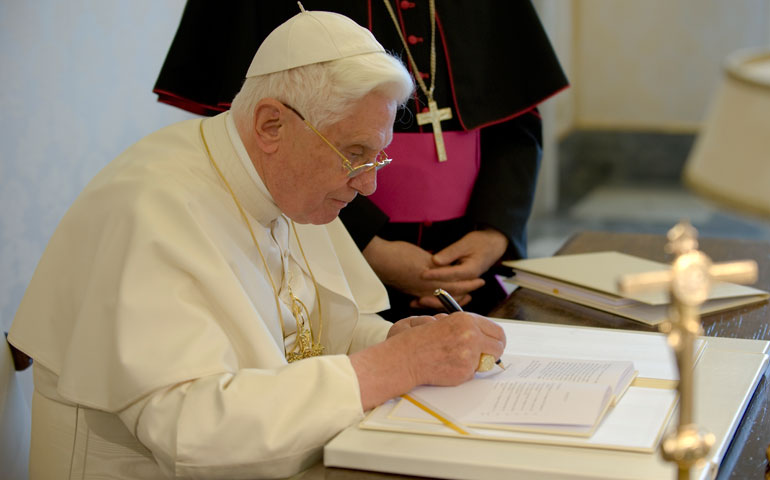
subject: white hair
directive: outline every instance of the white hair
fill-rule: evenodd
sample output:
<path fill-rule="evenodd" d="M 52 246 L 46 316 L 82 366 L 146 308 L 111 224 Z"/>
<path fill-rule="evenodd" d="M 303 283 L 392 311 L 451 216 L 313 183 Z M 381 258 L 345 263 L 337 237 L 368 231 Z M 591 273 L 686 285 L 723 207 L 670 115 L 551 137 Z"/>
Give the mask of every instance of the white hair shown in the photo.
<path fill-rule="evenodd" d="M 412 77 L 398 58 L 386 53 L 368 53 L 326 62 L 303 66 L 284 71 L 247 78 L 232 102 L 231 111 L 236 122 L 248 120 L 252 124 L 256 103 L 265 98 L 273 98 L 291 106 L 303 115 L 305 119 L 319 129 L 340 121 L 353 104 L 371 92 L 380 93 L 396 101 L 398 105 L 404 105 L 415 88 Z"/>

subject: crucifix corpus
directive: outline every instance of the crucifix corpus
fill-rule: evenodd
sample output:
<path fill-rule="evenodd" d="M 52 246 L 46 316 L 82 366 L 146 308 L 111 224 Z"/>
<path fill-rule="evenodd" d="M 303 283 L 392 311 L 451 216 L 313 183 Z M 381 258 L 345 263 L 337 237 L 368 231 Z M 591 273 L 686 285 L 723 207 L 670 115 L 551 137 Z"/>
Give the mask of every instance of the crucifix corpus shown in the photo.
<path fill-rule="evenodd" d="M 439 161 L 443 162 L 447 160 L 447 156 L 443 139 L 443 134 L 440 122 L 443 120 L 448 120 L 452 118 L 451 109 L 447 107 L 439 109 L 435 100 L 429 100 L 428 105 L 429 111 L 416 114 L 418 125 L 424 125 L 430 123 L 432 126 L 437 154 Z"/>
<path fill-rule="evenodd" d="M 622 293 L 631 293 L 665 288 L 669 292 L 672 302 L 670 318 L 660 326 L 660 330 L 667 334 L 668 342 L 675 354 L 680 378 L 677 388 L 681 399 L 677 429 L 665 436 L 661 445 L 662 456 L 668 461 L 678 463 L 678 478 L 682 480 L 689 479 L 690 468 L 699 464 L 706 458 L 715 441 L 715 436 L 694 424 L 694 343 L 697 336 L 702 335 L 699 308 L 708 298 L 711 285 L 717 281 L 730 281 L 738 283 L 754 283 L 757 278 L 757 264 L 753 260 L 714 264 L 709 257 L 698 250 L 697 230 L 686 221 L 681 221 L 668 232 L 667 252 L 676 255 L 670 270 L 651 272 L 622 276 L 617 283 Z"/>

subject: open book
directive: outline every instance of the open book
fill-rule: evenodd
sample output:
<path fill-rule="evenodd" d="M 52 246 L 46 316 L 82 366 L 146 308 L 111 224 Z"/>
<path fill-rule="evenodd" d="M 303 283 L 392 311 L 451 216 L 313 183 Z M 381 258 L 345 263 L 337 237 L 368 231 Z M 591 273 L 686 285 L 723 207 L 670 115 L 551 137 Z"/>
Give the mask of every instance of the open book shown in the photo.
<path fill-rule="evenodd" d="M 592 434 L 608 410 L 625 392 L 637 374 L 632 362 L 599 360 L 553 358 L 524 355 L 507 355 L 502 357 L 507 369 L 494 369 L 466 383 L 452 387 L 421 386 L 412 390 L 408 396 L 439 415 L 463 426 L 569 435 L 588 436 Z M 390 413 L 391 418 L 405 420 L 426 421 L 425 413 L 410 401 L 401 401 Z"/>
<path fill-rule="evenodd" d="M 526 426 L 503 427 L 475 424 L 469 427 L 463 423 L 461 412 L 452 411 L 451 407 L 426 396 L 424 400 L 429 406 L 446 414 L 466 432 L 462 433 L 401 398 L 390 400 L 371 411 L 356 428 L 367 430 L 460 438 L 474 438 L 495 441 L 605 449 L 641 452 L 651 452 L 656 449 L 663 431 L 675 409 L 678 397 L 676 389 L 679 377 L 675 359 L 664 334 L 608 329 L 596 329 L 513 321 L 500 321 L 507 338 L 506 350 L 502 358 L 508 370 L 504 372 L 498 368 L 483 374 L 477 374 L 472 383 L 480 379 L 496 380 L 502 374 L 513 374 L 518 356 L 607 361 L 611 363 L 631 361 L 638 374 L 626 390 L 620 380 L 617 390 L 618 401 L 609 407 L 592 435 L 574 433 L 564 434 L 564 427 L 557 434 L 544 431 L 526 431 Z M 694 352 L 694 360 L 698 360 L 705 349 L 705 342 L 699 340 Z M 464 396 L 473 406 L 480 403 L 479 396 Z M 436 387 L 443 391 L 452 392 L 448 387 Z"/>
<path fill-rule="evenodd" d="M 617 283 L 621 275 L 666 270 L 671 269 L 669 265 L 617 252 L 609 251 L 528 259 L 503 262 L 507 266 L 514 268 L 515 274 L 509 281 L 523 287 L 651 325 L 657 325 L 667 318 L 670 301 L 667 292 L 659 291 L 625 294 L 620 293 Z M 700 308 L 700 314 L 712 313 L 767 300 L 768 292 L 749 287 L 726 282 L 716 282 L 712 287 L 707 300 Z"/>

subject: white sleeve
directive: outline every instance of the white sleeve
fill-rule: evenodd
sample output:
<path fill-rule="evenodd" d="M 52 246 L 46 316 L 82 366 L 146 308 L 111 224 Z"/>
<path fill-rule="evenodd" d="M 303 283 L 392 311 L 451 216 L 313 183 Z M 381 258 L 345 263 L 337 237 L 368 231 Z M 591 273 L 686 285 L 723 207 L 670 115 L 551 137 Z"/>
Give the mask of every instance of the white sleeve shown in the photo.
<path fill-rule="evenodd" d="M 367 347 L 381 342 L 385 340 L 389 331 L 393 324 L 376 314 L 360 314 L 356 326 L 354 330 L 353 337 L 348 353 L 354 353 Z"/>
<path fill-rule="evenodd" d="M 266 478 L 287 477 L 307 468 L 320 459 L 322 446 L 341 430 L 361 419 L 363 415 L 357 378 L 347 355 L 333 355 L 306 359 L 274 370 L 243 369 L 234 374 L 225 373 L 200 378 L 149 394 L 119 413 L 121 419 L 130 431 L 151 451 L 165 474 L 183 478 Z"/>

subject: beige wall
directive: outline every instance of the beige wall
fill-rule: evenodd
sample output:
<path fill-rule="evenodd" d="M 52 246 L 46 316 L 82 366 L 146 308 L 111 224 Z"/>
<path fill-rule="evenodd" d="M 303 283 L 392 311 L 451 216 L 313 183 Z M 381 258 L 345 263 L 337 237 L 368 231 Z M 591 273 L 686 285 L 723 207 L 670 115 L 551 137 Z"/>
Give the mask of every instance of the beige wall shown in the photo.
<path fill-rule="evenodd" d="M 573 48 L 574 126 L 580 128 L 596 128 L 695 131 L 703 120 L 710 97 L 718 85 L 723 61 L 732 51 L 747 47 L 770 46 L 770 0 L 655 0 L 633 1 L 603 0 L 574 0 Z"/>
<path fill-rule="evenodd" d="M 555 210 L 558 202 L 558 139 L 569 132 L 574 122 L 574 88 L 569 88 L 544 103 L 540 108 L 543 119 L 543 156 L 533 211 L 533 216 L 545 215 Z M 574 84 L 574 75 L 572 47 L 573 43 L 573 20 L 574 0 L 532 0 L 535 6 L 568 78 Z"/>
<path fill-rule="evenodd" d="M 547 214 L 555 209 L 558 199 L 558 140 L 576 128 L 682 132 L 696 132 L 704 118 L 711 97 L 720 83 L 722 63 L 731 52 L 748 47 L 770 48 L 770 0 L 532 0 L 571 82 L 571 88 L 545 103 L 542 108 L 544 119 L 544 156 L 535 204 L 535 215 Z"/>
<path fill-rule="evenodd" d="M 145 134 L 176 121 L 194 117 L 186 112 L 157 102 L 152 88 L 177 27 L 185 4 L 184 0 L 109 2 L 94 0 L 37 0 L 33 2 L 0 1 L 0 108 L 0 220 L 0 331 L 7 331 L 41 254 L 60 218 L 87 181 L 110 160 Z M 28 402 L 31 398 L 31 368 L 20 376 Z"/>

